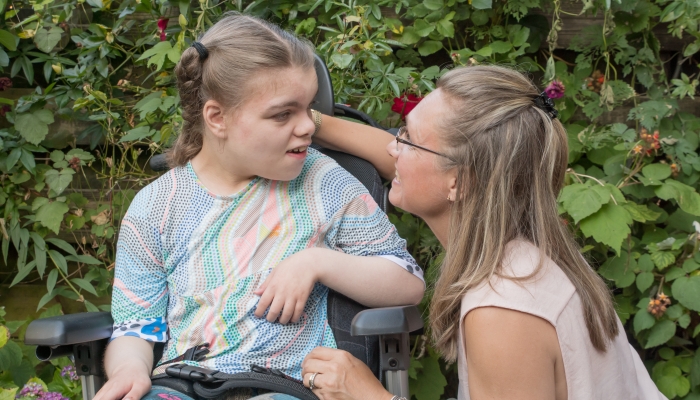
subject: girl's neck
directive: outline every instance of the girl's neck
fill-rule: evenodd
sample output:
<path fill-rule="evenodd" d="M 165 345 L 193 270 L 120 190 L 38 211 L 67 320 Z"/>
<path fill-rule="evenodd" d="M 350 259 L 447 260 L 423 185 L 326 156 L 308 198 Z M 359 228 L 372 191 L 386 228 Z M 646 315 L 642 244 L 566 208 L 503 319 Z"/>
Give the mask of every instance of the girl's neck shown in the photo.
<path fill-rule="evenodd" d="M 229 196 L 234 194 L 245 188 L 255 177 L 255 176 L 245 172 L 235 162 L 223 152 L 213 148 L 205 141 L 200 152 L 190 161 L 193 169 L 201 183 L 212 193 L 221 196 Z"/>

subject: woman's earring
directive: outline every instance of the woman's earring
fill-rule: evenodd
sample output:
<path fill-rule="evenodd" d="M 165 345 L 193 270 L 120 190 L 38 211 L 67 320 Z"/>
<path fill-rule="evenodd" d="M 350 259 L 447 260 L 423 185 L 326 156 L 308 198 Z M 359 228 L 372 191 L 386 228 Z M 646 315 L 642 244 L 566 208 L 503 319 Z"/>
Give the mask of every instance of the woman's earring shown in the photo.
<path fill-rule="evenodd" d="M 447 200 L 451 202 L 452 200 L 448 194 L 447 199 Z"/>

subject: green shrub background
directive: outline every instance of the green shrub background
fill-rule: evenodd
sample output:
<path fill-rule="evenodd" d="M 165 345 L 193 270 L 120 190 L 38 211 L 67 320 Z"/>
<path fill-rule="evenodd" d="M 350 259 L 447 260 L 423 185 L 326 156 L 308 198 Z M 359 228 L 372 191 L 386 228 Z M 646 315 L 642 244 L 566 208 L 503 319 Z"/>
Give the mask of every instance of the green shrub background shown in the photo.
<path fill-rule="evenodd" d="M 108 310 L 118 224 L 135 193 L 157 176 L 144 165 L 171 143 L 182 123 L 172 70 L 183 50 L 224 12 L 234 10 L 261 16 L 311 39 L 330 69 L 338 101 L 359 108 L 387 126 L 398 126 L 401 118 L 391 109 L 395 98 L 429 93 L 439 75 L 455 65 L 508 64 L 528 73 L 543 88 L 555 81 L 566 86 L 563 96 L 555 101 L 570 138 L 570 168 L 559 201 L 562 220 L 580 239 L 585 255 L 614 291 L 617 310 L 629 337 L 661 391 L 669 398 L 700 399 L 700 354 L 697 350 L 700 329 L 699 178 L 700 106 L 697 102 L 700 3 L 696 0 L 587 0 L 572 3 L 555 0 L 336 0 L 271 1 L 59 0 L 0 1 L 0 116 L 0 229 L 3 264 L 0 269 L 4 293 L 41 286 L 46 295 L 37 300 L 35 315 L 17 315 L 9 306 L 0 315 L 0 400 L 13 398 L 30 379 L 72 398 L 79 398 L 79 385 L 59 373 L 67 360 L 39 364 L 21 341 L 26 324 L 33 318 L 66 312 Z M 411 389 L 416 400 L 456 397 L 456 367 L 441 361 L 424 336 L 415 336 L 412 350 Z M 429 282 L 434 280 L 442 249 L 423 222 L 397 209 L 390 216 L 418 260 L 428 267 Z M 581 28 L 567 46 L 558 45 L 559 38 L 573 22 Z"/>

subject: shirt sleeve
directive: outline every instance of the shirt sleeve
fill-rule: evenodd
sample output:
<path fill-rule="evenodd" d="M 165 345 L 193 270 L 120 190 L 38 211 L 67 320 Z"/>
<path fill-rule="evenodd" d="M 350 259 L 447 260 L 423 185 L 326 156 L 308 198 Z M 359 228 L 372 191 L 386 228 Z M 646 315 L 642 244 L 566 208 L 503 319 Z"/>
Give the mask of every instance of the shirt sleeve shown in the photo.
<path fill-rule="evenodd" d="M 363 256 L 379 256 L 390 260 L 407 271 L 424 281 L 423 271 L 406 249 L 406 241 L 399 236 L 395 227 L 361 183 L 345 171 L 341 169 L 345 175 L 340 181 L 345 181 L 341 190 L 330 190 L 328 194 L 337 199 L 341 199 L 340 206 L 333 214 L 329 222 L 329 226 L 324 239 L 325 245 L 332 249 L 338 250 L 347 254 Z M 331 185 L 338 188 L 341 186 Z"/>
<path fill-rule="evenodd" d="M 112 339 L 122 336 L 136 336 L 152 342 L 167 342 L 167 327 L 166 318 L 168 294 L 167 289 L 167 275 L 163 265 L 163 259 L 160 246 L 160 235 L 158 229 L 149 224 L 149 209 L 148 202 L 150 191 L 146 187 L 135 198 L 122 222 L 118 238 L 112 301 L 112 313 L 114 324 Z"/>

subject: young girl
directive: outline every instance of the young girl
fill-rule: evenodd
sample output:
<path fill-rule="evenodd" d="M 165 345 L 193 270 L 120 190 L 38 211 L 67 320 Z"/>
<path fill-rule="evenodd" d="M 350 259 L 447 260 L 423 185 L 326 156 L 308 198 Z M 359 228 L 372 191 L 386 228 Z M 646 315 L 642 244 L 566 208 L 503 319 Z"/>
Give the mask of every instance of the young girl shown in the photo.
<path fill-rule="evenodd" d="M 138 193 L 123 220 L 118 243 L 112 312 L 116 326 L 104 362 L 109 380 L 95 399 L 139 399 L 150 390 L 153 342 L 167 342 L 164 354 L 154 374 L 161 373 L 189 349 L 206 344 L 208 352 L 201 361 L 187 363 L 228 373 L 249 371 L 252 364 L 277 369 L 300 380 L 302 359 L 316 346 L 337 347 L 327 322 L 326 301 L 329 287 L 369 307 L 419 303 L 424 290 L 421 271 L 407 252 L 404 242 L 361 184 L 333 161 L 308 147 L 316 127 L 309 108 L 318 88 L 311 46 L 277 27 L 249 16 L 231 15 L 222 19 L 182 55 L 176 71 L 185 125 L 169 156 L 174 168 Z"/>

